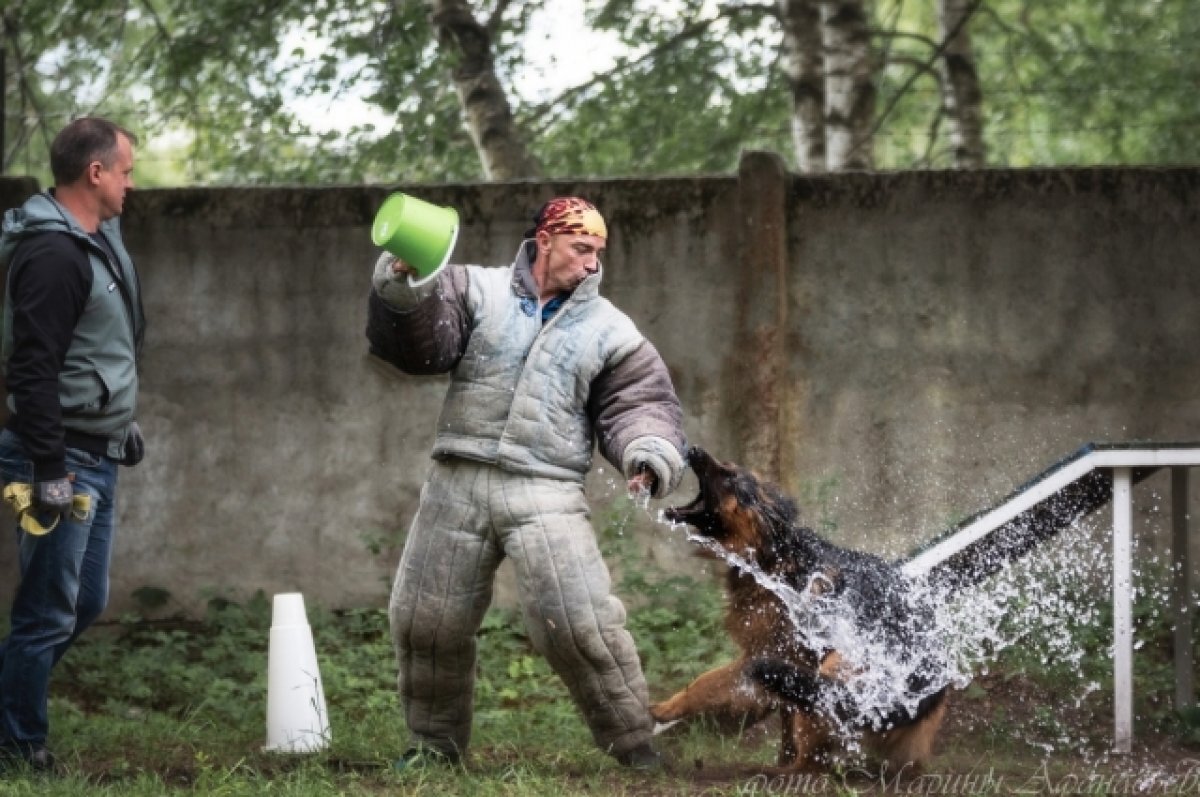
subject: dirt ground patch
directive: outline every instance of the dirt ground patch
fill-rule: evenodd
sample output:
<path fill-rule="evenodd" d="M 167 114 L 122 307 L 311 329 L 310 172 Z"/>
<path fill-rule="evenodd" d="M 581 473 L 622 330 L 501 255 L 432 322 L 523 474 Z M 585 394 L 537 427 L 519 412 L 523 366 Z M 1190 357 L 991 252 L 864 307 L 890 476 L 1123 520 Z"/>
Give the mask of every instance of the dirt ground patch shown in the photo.
<path fill-rule="evenodd" d="M 1077 706 L 1048 687 L 1001 675 L 978 678 L 968 690 L 954 694 L 936 757 L 924 772 L 887 773 L 862 760 L 845 760 L 825 769 L 798 772 L 731 760 L 673 759 L 670 776 L 661 782 L 646 782 L 641 790 L 624 781 L 628 793 L 651 795 L 674 793 L 681 780 L 689 783 L 690 794 L 954 794 L 1172 794 L 1200 795 L 1200 740 L 1181 726 L 1169 732 L 1145 722 L 1135 724 L 1134 750 L 1127 755 L 1112 752 L 1112 715 L 1097 712 L 1095 706 Z M 768 720 L 739 737 L 747 759 L 763 760 L 772 757 L 778 743 L 778 724 Z M 663 748 L 671 754 L 671 739 L 663 739 Z M 1110 708 L 1111 701 L 1097 701 Z"/>

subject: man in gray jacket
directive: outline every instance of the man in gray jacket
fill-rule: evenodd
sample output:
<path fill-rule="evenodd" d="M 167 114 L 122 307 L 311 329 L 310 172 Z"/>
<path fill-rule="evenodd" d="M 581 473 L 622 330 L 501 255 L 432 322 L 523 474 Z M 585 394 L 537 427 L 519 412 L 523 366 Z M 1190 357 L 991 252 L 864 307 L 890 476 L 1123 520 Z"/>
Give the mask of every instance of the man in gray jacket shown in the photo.
<path fill-rule="evenodd" d="M 431 469 L 405 544 L 390 602 L 390 622 L 399 665 L 399 691 L 413 745 L 397 763 L 400 768 L 460 760 L 467 747 L 471 728 L 477 630 L 490 603 L 495 569 L 506 555 L 514 561 L 525 622 L 533 644 L 565 682 L 599 746 L 627 767 L 656 768 L 661 760 L 650 744 L 652 729 L 646 684 L 620 601 L 610 594 L 610 577 L 598 548 L 582 486 L 595 447 L 628 478 L 629 490 L 665 497 L 683 477 L 685 444 L 680 406 L 662 358 L 628 318 L 598 293 L 607 229 L 596 207 L 577 197 L 560 197 L 543 205 L 513 264 L 505 269 L 449 265 L 434 278 L 413 286 L 409 266 L 385 253 L 375 267 L 367 333 L 372 352 L 410 374 L 453 374 L 438 424 Z"/>
<path fill-rule="evenodd" d="M 0 358 L 8 392 L 9 419 L 0 433 L 0 477 L 6 502 L 18 512 L 20 581 L 11 610 L 10 635 L 0 643 L 0 766 L 22 760 L 37 769 L 51 769 L 54 760 L 46 747 L 48 687 L 52 669 L 73 642 L 104 610 L 108 595 L 108 569 L 115 530 L 117 467 L 140 462 L 144 448 L 135 417 L 138 383 L 137 362 L 144 326 L 137 273 L 122 243 L 118 221 L 127 191 L 132 188 L 134 135 L 105 119 L 87 116 L 70 123 L 52 141 L 50 159 L 56 188 L 5 214 L 0 242 L 0 267 L 8 268 Z"/>

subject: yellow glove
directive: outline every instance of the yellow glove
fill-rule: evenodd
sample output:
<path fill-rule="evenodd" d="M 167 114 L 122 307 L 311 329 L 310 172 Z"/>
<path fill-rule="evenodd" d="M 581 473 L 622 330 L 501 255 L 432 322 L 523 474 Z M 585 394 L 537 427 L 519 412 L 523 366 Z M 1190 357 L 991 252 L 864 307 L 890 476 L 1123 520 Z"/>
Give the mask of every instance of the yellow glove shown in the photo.
<path fill-rule="evenodd" d="M 2 495 L 3 501 L 11 507 L 17 516 L 22 530 L 36 536 L 47 534 L 57 526 L 61 516 L 57 514 L 50 526 L 44 526 L 33 513 L 33 485 L 13 482 L 4 487 Z M 77 491 L 72 497 L 70 514 L 74 520 L 85 520 L 91 508 L 91 495 Z"/>

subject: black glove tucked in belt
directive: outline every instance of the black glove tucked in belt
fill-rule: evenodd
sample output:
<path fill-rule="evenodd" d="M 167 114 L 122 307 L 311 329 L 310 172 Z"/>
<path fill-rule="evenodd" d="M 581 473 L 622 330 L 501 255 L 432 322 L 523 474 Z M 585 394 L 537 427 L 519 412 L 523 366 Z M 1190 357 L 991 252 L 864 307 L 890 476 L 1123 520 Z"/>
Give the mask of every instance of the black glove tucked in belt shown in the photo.
<path fill-rule="evenodd" d="M 34 486 L 34 503 L 37 508 L 59 515 L 65 515 L 72 508 L 73 490 L 70 480 L 65 476 L 59 479 L 36 482 Z"/>
<path fill-rule="evenodd" d="M 120 464 L 129 467 L 134 467 L 143 459 L 145 452 L 145 443 L 138 423 L 134 421 L 130 423 L 124 443 L 123 454 Z"/>

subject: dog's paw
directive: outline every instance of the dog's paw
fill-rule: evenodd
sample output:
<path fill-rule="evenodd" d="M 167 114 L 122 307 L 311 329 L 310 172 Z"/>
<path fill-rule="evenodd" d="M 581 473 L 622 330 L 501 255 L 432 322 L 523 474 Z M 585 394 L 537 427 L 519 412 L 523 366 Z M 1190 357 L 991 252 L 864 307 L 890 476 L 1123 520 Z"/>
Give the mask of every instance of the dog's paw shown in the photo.
<path fill-rule="evenodd" d="M 677 719 L 666 723 L 660 722 L 656 722 L 653 731 L 653 735 L 658 735 L 668 730 L 682 721 Z"/>
<path fill-rule="evenodd" d="M 660 725 L 669 725 L 679 721 L 682 717 L 679 711 L 673 704 L 676 701 L 670 700 L 652 704 L 649 709 L 650 716 Z"/>

